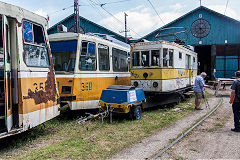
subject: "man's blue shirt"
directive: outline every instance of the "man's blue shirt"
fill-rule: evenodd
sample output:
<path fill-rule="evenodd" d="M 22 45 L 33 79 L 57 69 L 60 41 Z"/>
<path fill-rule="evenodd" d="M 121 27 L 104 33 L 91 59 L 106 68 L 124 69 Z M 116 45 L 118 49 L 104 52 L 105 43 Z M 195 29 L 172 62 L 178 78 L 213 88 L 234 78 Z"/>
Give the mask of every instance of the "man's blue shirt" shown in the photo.
<path fill-rule="evenodd" d="M 196 77 L 195 80 L 194 88 L 194 92 L 202 92 L 203 90 L 204 84 L 205 86 L 204 78 L 200 75 Z"/>

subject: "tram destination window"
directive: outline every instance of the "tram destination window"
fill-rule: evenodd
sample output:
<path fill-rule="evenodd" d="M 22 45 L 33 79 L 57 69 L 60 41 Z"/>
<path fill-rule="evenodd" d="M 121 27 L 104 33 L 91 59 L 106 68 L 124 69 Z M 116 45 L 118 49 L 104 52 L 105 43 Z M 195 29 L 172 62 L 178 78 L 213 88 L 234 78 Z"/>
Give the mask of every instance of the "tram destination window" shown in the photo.
<path fill-rule="evenodd" d="M 171 49 L 169 51 L 169 66 L 173 66 L 173 55 L 174 51 L 175 50 Z"/>
<path fill-rule="evenodd" d="M 79 64 L 79 68 L 80 70 L 89 71 L 95 71 L 96 69 L 96 47 L 95 43 L 86 41 L 82 41 L 81 51 Z"/>
<path fill-rule="evenodd" d="M 142 53 L 142 60 L 141 63 L 142 61 L 142 66 L 149 66 L 149 51 L 144 51 L 140 52 Z"/>
<path fill-rule="evenodd" d="M 152 50 L 151 53 L 151 66 L 159 66 L 159 61 L 160 56 L 159 52 L 160 54 L 159 50 Z"/>
<path fill-rule="evenodd" d="M 99 70 L 102 71 L 109 71 L 110 69 L 109 54 L 109 47 L 105 45 L 99 44 L 98 45 L 99 64 Z"/>
<path fill-rule="evenodd" d="M 132 66 L 140 66 L 140 52 L 132 52 Z"/>
<path fill-rule="evenodd" d="M 167 65 L 168 53 L 167 54 L 168 50 L 169 49 L 164 48 L 163 51 L 163 66 L 166 67 L 167 67 Z"/>
<path fill-rule="evenodd" d="M 128 70 L 127 54 L 128 53 L 119 49 L 113 48 L 112 49 L 112 57 L 113 71 L 118 72 L 127 72 Z"/>
<path fill-rule="evenodd" d="M 27 66 L 36 67 L 49 67 L 49 58 L 48 51 L 46 47 L 45 39 L 45 35 L 41 26 L 27 21 L 23 21 L 23 33 L 24 43 L 23 47 L 24 51 L 23 58 Z"/>

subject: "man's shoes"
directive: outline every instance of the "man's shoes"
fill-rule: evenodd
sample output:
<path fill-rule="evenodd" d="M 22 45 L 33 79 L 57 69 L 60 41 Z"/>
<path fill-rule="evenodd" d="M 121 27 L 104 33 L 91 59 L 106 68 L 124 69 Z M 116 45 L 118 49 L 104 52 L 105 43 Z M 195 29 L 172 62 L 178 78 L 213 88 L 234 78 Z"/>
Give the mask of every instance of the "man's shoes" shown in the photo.
<path fill-rule="evenodd" d="M 195 110 L 204 110 L 201 108 L 195 108 Z"/>
<path fill-rule="evenodd" d="M 232 128 L 231 131 L 238 132 L 240 132 L 240 129 Z"/>

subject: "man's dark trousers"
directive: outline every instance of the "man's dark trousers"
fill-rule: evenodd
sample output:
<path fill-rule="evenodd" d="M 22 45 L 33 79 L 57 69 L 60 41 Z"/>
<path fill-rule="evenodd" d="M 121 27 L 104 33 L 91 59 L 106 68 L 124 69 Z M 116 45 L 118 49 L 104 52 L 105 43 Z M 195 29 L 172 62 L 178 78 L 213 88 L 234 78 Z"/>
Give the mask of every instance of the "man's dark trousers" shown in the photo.
<path fill-rule="evenodd" d="M 240 102 L 234 102 L 232 106 L 234 117 L 234 125 L 236 130 L 240 131 Z"/>

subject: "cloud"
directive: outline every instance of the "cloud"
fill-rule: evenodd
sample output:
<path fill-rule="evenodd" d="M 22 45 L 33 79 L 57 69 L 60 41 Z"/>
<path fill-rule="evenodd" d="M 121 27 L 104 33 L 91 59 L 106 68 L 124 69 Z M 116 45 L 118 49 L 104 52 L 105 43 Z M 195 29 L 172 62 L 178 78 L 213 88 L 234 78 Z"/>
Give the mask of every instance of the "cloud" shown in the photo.
<path fill-rule="evenodd" d="M 183 5 L 179 3 L 177 3 L 175 4 L 170 6 L 170 8 L 176 11 L 178 11 L 186 7 L 186 5 Z"/>
<path fill-rule="evenodd" d="M 164 25 L 160 19 L 161 18 L 164 22 L 166 24 L 181 16 L 183 14 L 178 11 L 172 10 L 171 8 L 169 12 L 164 12 L 159 14 L 160 18 L 156 15 L 157 14 L 151 10 L 153 9 L 147 8 L 141 5 L 131 9 L 127 11 L 124 11 L 128 14 L 127 19 L 127 27 L 131 29 L 129 33 L 127 34 L 131 36 L 131 37 L 138 38 L 143 36 L 159 28 Z M 99 23 L 106 26 L 111 30 L 118 33 L 124 30 L 124 12 L 120 12 L 113 15 L 118 19 L 122 21 L 120 22 L 115 19 L 116 18 L 110 17 L 101 20 Z M 183 6 L 178 5 L 174 8 L 179 9 L 185 7 Z M 124 35 L 124 33 L 121 34 Z"/>
<path fill-rule="evenodd" d="M 222 14 L 224 14 L 226 6 L 224 5 L 210 5 L 207 7 L 213 10 Z M 228 6 L 226 10 L 226 11 L 225 15 L 235 19 L 240 19 L 240 18 L 236 12 L 231 8 Z"/>
<path fill-rule="evenodd" d="M 47 12 L 46 12 L 41 8 L 33 12 L 35 13 L 46 18 L 47 18 Z"/>

